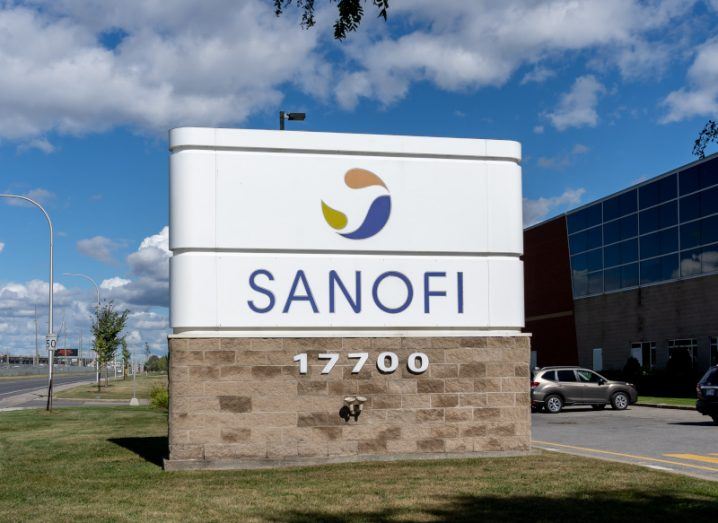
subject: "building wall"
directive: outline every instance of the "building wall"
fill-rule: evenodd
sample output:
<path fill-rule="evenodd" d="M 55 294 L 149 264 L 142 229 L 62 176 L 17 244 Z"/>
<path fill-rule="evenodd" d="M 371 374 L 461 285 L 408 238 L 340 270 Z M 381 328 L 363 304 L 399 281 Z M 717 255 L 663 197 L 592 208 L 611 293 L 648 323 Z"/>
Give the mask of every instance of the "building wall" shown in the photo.
<path fill-rule="evenodd" d="M 698 368 L 706 368 L 710 362 L 709 336 L 718 336 L 718 275 L 712 275 L 575 300 L 574 304 L 578 344 L 579 364 L 590 367 L 592 363 L 592 349 L 603 348 L 603 368 L 622 369 L 630 355 L 631 342 L 656 341 L 657 367 L 664 367 L 668 359 L 668 339 L 695 338 L 698 342 Z"/>
<path fill-rule="evenodd" d="M 408 456 L 443 457 L 489 451 L 528 451 L 530 446 L 529 377 L 529 336 L 500 337 L 368 338 L 170 338 L 170 457 L 166 468 L 255 467 Z M 339 414 L 347 395 L 361 395 L 368 398 L 358 419 L 345 422 Z M 429 369 L 423 374 L 412 374 L 405 366 L 410 353 L 420 351 L 430 357 Z M 376 359 L 382 351 L 395 352 L 399 358 L 399 368 L 393 373 L 381 374 L 376 367 Z M 349 352 L 369 352 L 369 359 L 360 374 L 351 373 L 356 360 L 346 358 Z M 341 356 L 331 373 L 321 374 L 325 361 L 317 361 L 319 353 L 337 353 Z M 293 358 L 300 353 L 308 353 L 309 372 L 302 376 Z"/>
<path fill-rule="evenodd" d="M 526 331 L 532 334 L 532 350 L 537 351 L 538 366 L 576 364 L 578 360 L 570 270 L 568 245 L 565 216 L 561 216 L 524 232 L 524 260 Z"/>

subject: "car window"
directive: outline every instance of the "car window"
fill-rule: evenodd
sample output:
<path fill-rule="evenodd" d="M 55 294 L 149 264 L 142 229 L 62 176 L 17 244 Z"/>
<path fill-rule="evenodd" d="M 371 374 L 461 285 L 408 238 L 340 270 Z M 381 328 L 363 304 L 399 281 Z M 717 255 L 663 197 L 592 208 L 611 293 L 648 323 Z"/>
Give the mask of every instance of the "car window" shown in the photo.
<path fill-rule="evenodd" d="M 555 371 L 547 371 L 542 374 L 541 378 L 546 380 L 555 381 L 556 379 L 555 375 Z"/>
<path fill-rule="evenodd" d="M 578 376 L 580 382 L 587 383 L 597 383 L 601 380 L 600 376 L 590 371 L 586 370 L 577 370 L 576 372 Z"/>
<path fill-rule="evenodd" d="M 714 386 L 718 386 L 718 368 L 714 368 L 708 370 L 708 371 L 701 380 L 701 385 Z"/>
<path fill-rule="evenodd" d="M 560 370 L 555 372 L 557 372 L 558 381 L 561 382 L 576 382 L 576 378 L 573 370 Z"/>

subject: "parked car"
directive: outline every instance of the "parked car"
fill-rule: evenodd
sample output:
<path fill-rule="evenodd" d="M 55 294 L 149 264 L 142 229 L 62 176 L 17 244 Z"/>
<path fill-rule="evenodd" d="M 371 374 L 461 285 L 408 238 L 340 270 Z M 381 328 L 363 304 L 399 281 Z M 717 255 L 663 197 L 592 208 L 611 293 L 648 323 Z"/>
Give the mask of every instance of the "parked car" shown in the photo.
<path fill-rule="evenodd" d="M 545 410 L 550 413 L 559 413 L 565 405 L 590 405 L 596 410 L 604 409 L 609 403 L 615 410 L 623 410 L 637 401 L 638 395 L 635 386 L 626 382 L 608 380 L 599 374 L 591 370 L 579 367 L 567 366 L 559 367 L 545 367 L 535 371 L 531 384 L 532 411 L 538 411 Z"/>
<path fill-rule="evenodd" d="M 710 416 L 717 425 L 718 423 L 718 365 L 709 369 L 701 379 L 697 385 L 697 395 L 696 410 L 702 414 Z"/>

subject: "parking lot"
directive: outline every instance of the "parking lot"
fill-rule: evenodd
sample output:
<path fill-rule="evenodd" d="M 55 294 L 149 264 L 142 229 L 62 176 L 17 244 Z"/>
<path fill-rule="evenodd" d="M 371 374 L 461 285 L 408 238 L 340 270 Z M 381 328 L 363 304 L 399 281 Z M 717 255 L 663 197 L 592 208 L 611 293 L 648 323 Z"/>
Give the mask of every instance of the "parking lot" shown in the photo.
<path fill-rule="evenodd" d="M 615 411 L 609 408 L 603 411 L 595 411 L 589 408 L 570 407 L 557 414 L 538 413 L 532 414 L 534 447 L 541 449 L 629 463 L 718 481 L 718 428 L 709 417 L 701 415 L 695 411 L 666 409 L 633 406 L 624 411 Z"/>

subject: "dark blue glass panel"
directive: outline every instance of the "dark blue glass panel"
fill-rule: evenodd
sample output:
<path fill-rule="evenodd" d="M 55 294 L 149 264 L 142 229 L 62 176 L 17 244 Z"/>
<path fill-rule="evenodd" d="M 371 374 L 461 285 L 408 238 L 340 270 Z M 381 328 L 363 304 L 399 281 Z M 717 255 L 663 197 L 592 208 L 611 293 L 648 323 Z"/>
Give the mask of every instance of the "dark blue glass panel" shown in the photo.
<path fill-rule="evenodd" d="M 677 205 L 676 201 L 672 201 L 665 204 L 640 212 L 640 228 L 641 234 L 676 225 L 677 221 Z"/>
<path fill-rule="evenodd" d="M 660 281 L 661 269 L 661 265 L 660 258 L 656 258 L 641 262 L 640 267 L 640 280 L 641 284 L 647 284 Z"/>
<path fill-rule="evenodd" d="M 641 273 L 641 284 L 648 284 L 678 278 L 678 254 L 672 254 L 649 260 L 642 261 L 640 269 Z"/>
<path fill-rule="evenodd" d="M 602 249 L 597 249 L 592 251 L 585 252 L 586 259 L 586 263 L 588 271 L 590 272 L 602 269 L 603 268 Z"/>
<path fill-rule="evenodd" d="M 679 257 L 677 253 L 676 253 L 661 258 L 661 264 L 662 280 L 675 279 L 679 277 Z"/>
<path fill-rule="evenodd" d="M 606 247 L 604 249 L 604 267 L 610 267 L 636 261 L 638 257 L 638 243 L 636 239 L 632 239 Z"/>
<path fill-rule="evenodd" d="M 570 253 L 573 254 L 579 253 L 585 251 L 587 248 L 587 235 L 582 232 L 569 236 L 569 243 Z"/>
<path fill-rule="evenodd" d="M 623 264 L 636 261 L 638 260 L 638 239 L 633 239 L 631 240 L 625 241 L 620 244 L 620 251 L 621 263 Z"/>
<path fill-rule="evenodd" d="M 703 273 L 710 273 L 718 271 L 718 243 L 710 246 L 704 247 L 701 254 L 701 269 Z"/>
<path fill-rule="evenodd" d="M 707 244 L 715 242 L 718 242 L 718 216 L 713 216 L 700 220 L 700 244 Z"/>
<path fill-rule="evenodd" d="M 637 192 L 635 189 L 612 198 L 603 202 L 603 213 L 604 221 L 608 221 L 636 211 L 637 207 Z"/>
<path fill-rule="evenodd" d="M 701 244 L 700 221 L 696 221 L 680 225 L 680 238 L 681 247 L 685 249 L 696 247 Z"/>
<path fill-rule="evenodd" d="M 611 222 L 604 224 L 604 244 L 607 245 L 622 240 L 634 237 L 638 234 L 638 222 L 637 215 L 633 214 Z"/>
<path fill-rule="evenodd" d="M 588 273 L 581 271 L 573 271 L 573 282 L 574 296 L 584 296 L 588 294 Z"/>
<path fill-rule="evenodd" d="M 681 195 L 687 194 L 710 186 L 718 184 L 718 159 L 714 159 L 686 170 L 680 173 L 680 191 Z"/>
<path fill-rule="evenodd" d="M 571 257 L 571 268 L 574 273 L 582 271 L 588 271 L 587 258 L 586 254 L 580 254 Z"/>
<path fill-rule="evenodd" d="M 587 250 L 599 247 L 602 245 L 602 238 L 601 227 L 594 227 L 594 228 L 573 234 L 569 238 L 569 244 L 571 254 L 576 254 Z"/>
<path fill-rule="evenodd" d="M 675 251 L 678 249 L 678 231 L 676 227 L 664 230 L 644 236 L 640 237 L 640 251 L 642 259 L 648 258 Z"/>
<path fill-rule="evenodd" d="M 600 224 L 602 219 L 601 210 L 601 204 L 595 204 L 590 207 L 572 213 L 567 216 L 567 226 L 569 234 Z"/>
<path fill-rule="evenodd" d="M 625 288 L 628 287 L 634 287 L 638 285 L 638 263 L 632 263 L 634 264 L 626 265 L 621 267 L 621 286 Z"/>
<path fill-rule="evenodd" d="M 680 259 L 681 275 L 685 277 L 697 275 L 701 273 L 701 248 L 697 249 L 694 249 L 683 251 L 681 253 Z"/>
<path fill-rule="evenodd" d="M 617 290 L 621 288 L 621 267 L 617 267 L 612 269 L 606 269 L 604 272 L 604 283 L 605 291 L 612 291 Z"/>
<path fill-rule="evenodd" d="M 603 271 L 588 274 L 588 294 L 598 294 L 603 292 Z"/>
<path fill-rule="evenodd" d="M 621 240 L 621 235 L 620 220 L 617 220 L 603 224 L 604 243 L 609 244 L 617 242 Z"/>
<path fill-rule="evenodd" d="M 619 220 L 620 224 L 620 229 L 621 239 L 626 239 L 631 238 L 637 236 L 638 232 L 638 218 L 636 214 L 627 216 Z"/>
<path fill-rule="evenodd" d="M 701 213 L 700 210 L 700 193 L 698 193 L 680 198 L 680 216 L 682 222 L 693 220 L 699 218 Z"/>
<path fill-rule="evenodd" d="M 605 267 L 612 267 L 621 264 L 620 249 L 620 244 L 614 244 L 604 248 L 604 261 Z"/>
<path fill-rule="evenodd" d="M 718 213 L 718 187 L 714 187 L 714 188 L 703 191 L 700 193 L 700 198 L 701 216 L 707 216 L 713 214 Z"/>
<path fill-rule="evenodd" d="M 639 196 L 640 208 L 643 209 L 675 198 L 677 194 L 677 182 L 676 175 L 672 175 L 639 188 Z"/>

